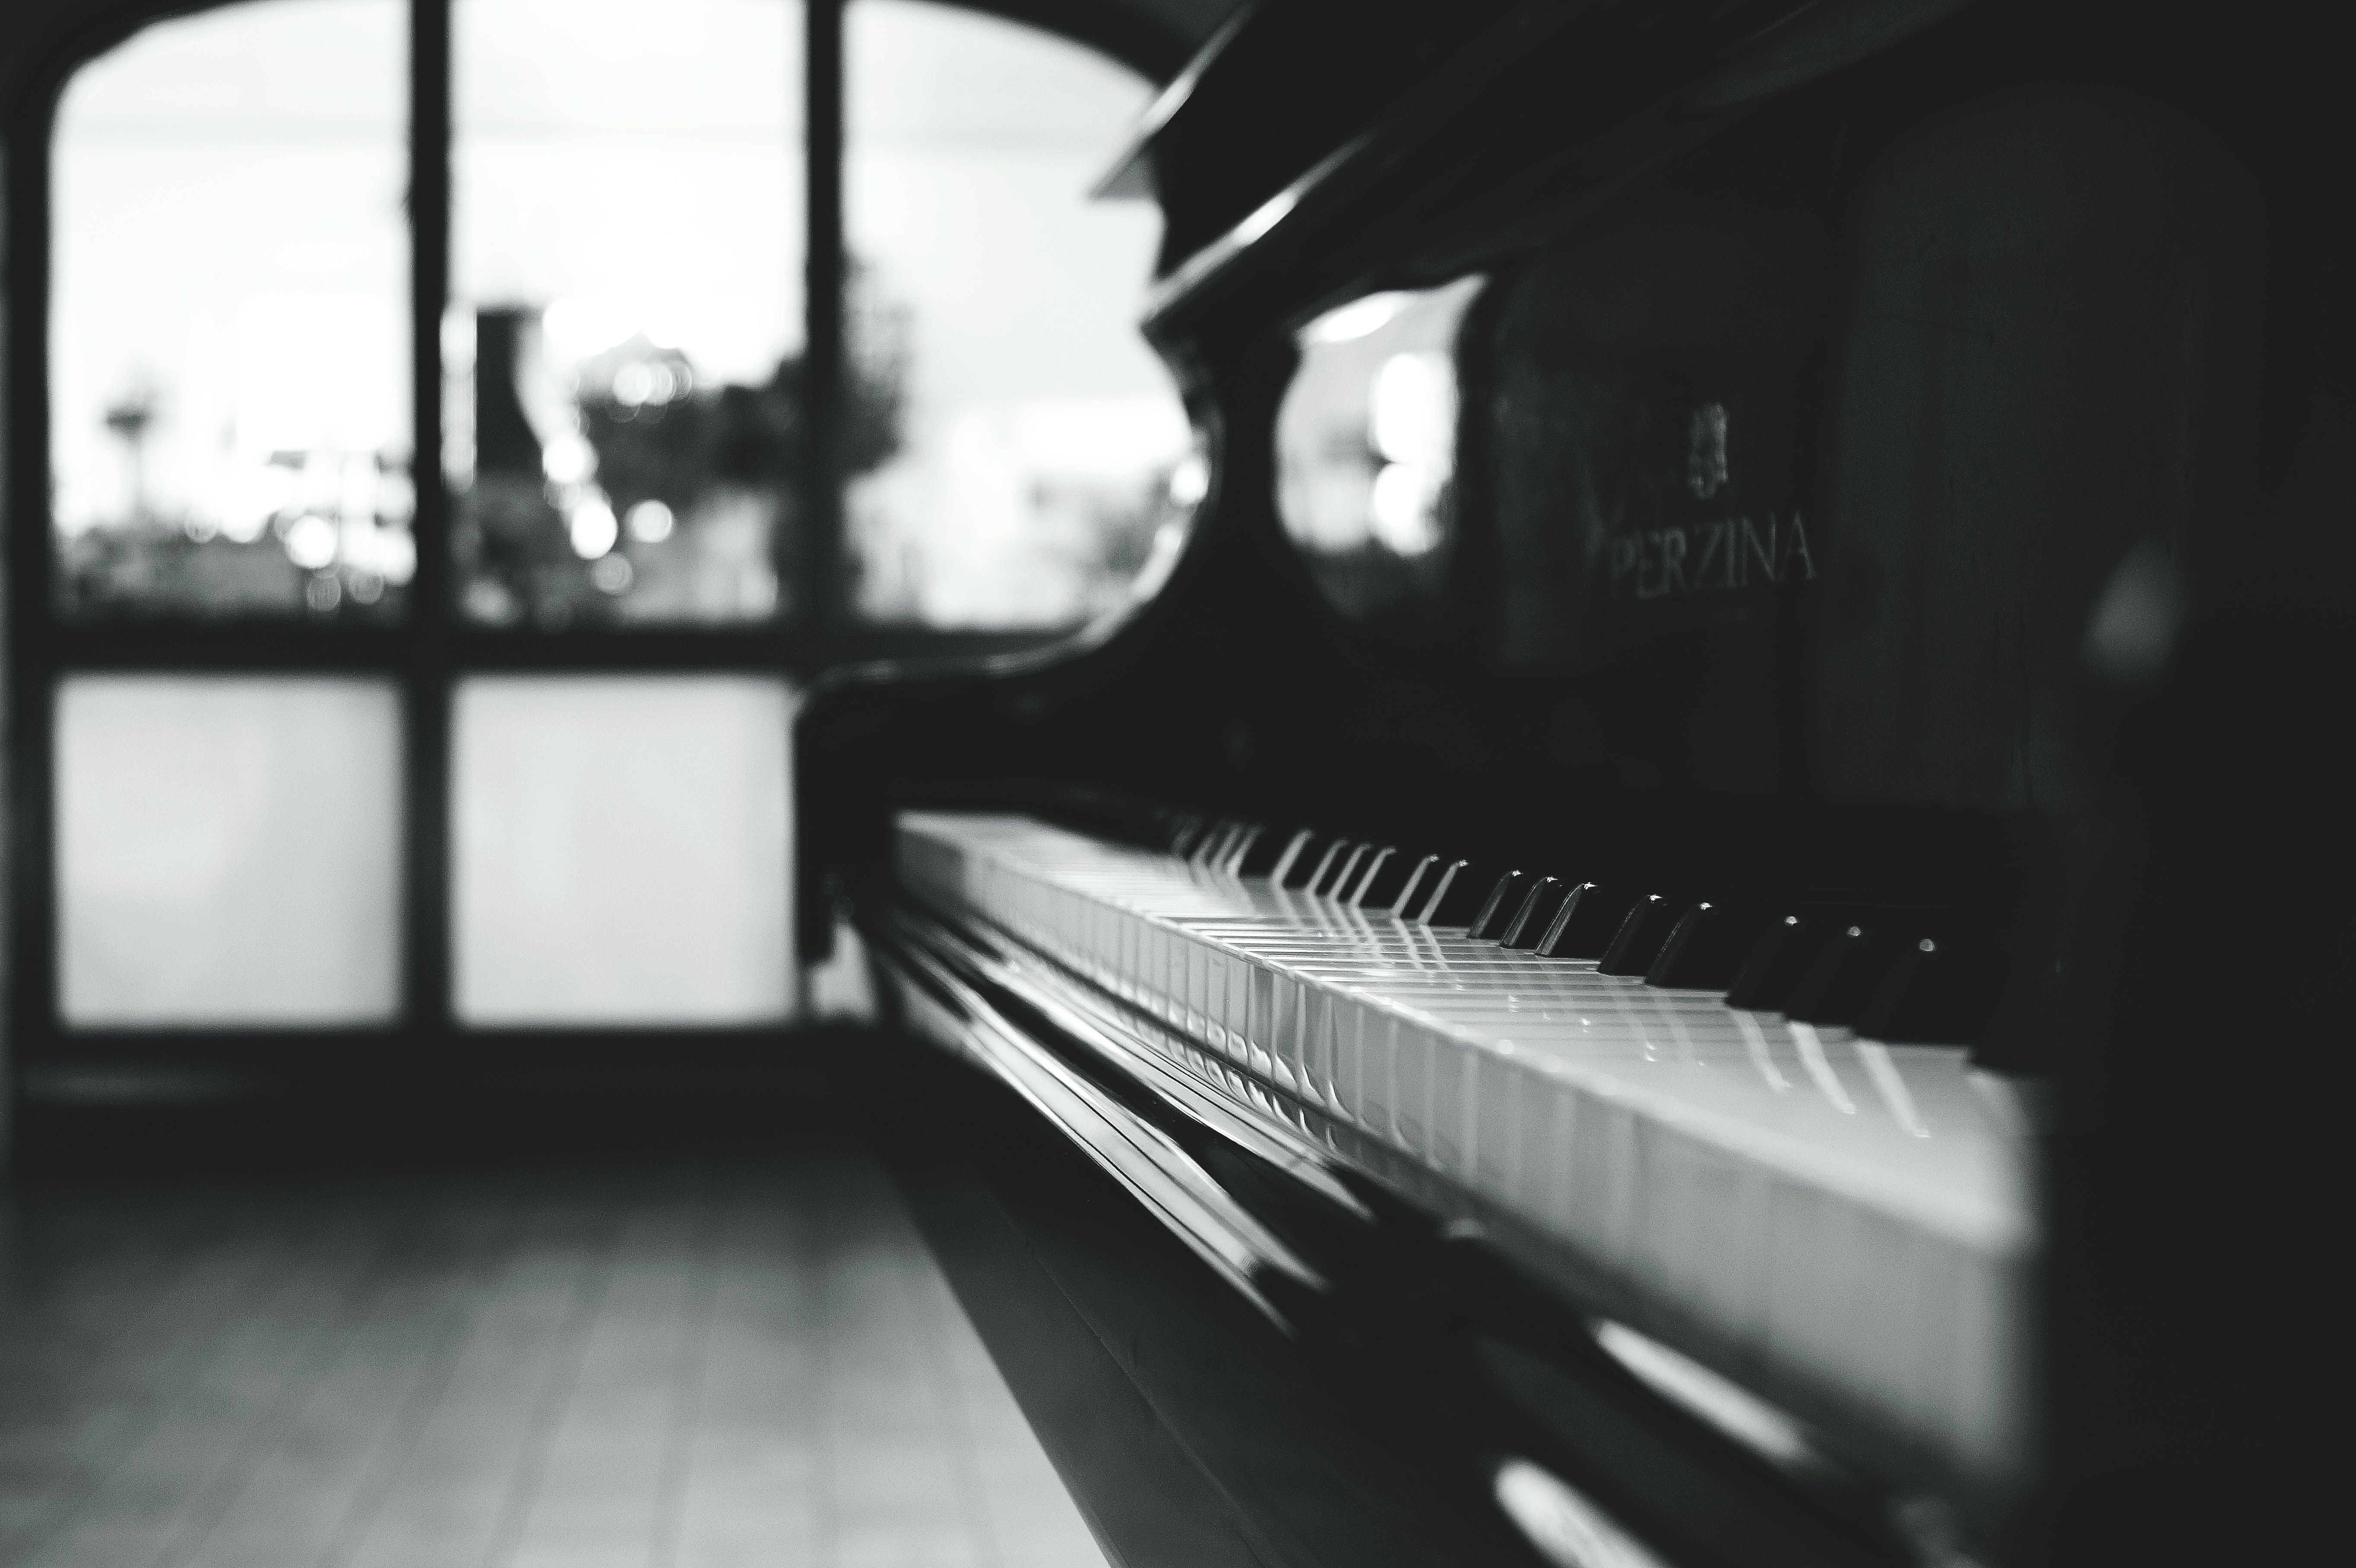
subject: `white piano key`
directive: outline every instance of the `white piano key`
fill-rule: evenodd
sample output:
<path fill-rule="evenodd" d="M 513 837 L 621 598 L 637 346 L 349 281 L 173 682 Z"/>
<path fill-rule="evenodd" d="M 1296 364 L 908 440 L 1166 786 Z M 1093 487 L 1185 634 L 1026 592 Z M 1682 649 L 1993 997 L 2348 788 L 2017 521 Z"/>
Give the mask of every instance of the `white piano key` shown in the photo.
<path fill-rule="evenodd" d="M 1405 1102 L 1398 1051 L 1399 1021 L 1395 1012 L 1362 1004 L 1355 1008 L 1360 1049 L 1360 1078 L 1359 1125 L 1373 1136 L 1408 1154 L 1420 1156 L 1420 1120 Z"/>
<path fill-rule="evenodd" d="M 1405 1019 L 1401 1024 L 1401 1056 L 1415 1055 L 1429 1079 L 1430 1129 L 1426 1147 L 1427 1157 L 1437 1172 L 1468 1185 L 1475 1179 L 1476 1129 L 1474 1099 L 1476 1065 L 1484 1052 L 1450 1051 L 1419 1022 Z"/>
<path fill-rule="evenodd" d="M 1325 990 L 1323 1001 L 1330 1056 L 1331 1101 L 1334 1108 L 1362 1131 L 1373 1132 L 1368 1124 L 1368 1059 L 1365 1011 L 1361 999 L 1348 991 Z"/>
<path fill-rule="evenodd" d="M 1499 1196 L 1515 1190 L 1515 1179 L 1516 1116 L 1523 1090 L 1523 1070 L 1515 1058 L 1516 1048 L 1512 1041 L 1498 1041 L 1488 1051 L 1464 1053 L 1471 1084 L 1472 1135 L 1468 1179 L 1475 1190 Z"/>
<path fill-rule="evenodd" d="M 1394 1125 L 1402 1148 L 1435 1166 L 1441 1161 L 1434 1125 L 1433 1039 L 1426 1032 L 1394 1013 L 1389 1032 Z M 1450 1051 L 1452 1060 L 1462 1053 Z"/>
<path fill-rule="evenodd" d="M 1333 1082 L 1330 1016 L 1333 996 L 1325 987 L 1308 983 L 1297 975 L 1288 977 L 1296 1008 L 1298 1035 L 1296 1043 L 1301 1077 L 1308 1099 L 1328 1114 L 1336 1108 Z"/>
<path fill-rule="evenodd" d="M 1580 1099 L 1555 1065 L 1524 1052 L 1520 1059 L 1521 1083 L 1515 1091 L 1515 1185 L 1505 1196 L 1507 1204 L 1543 1229 L 1559 1235 L 1592 1235 L 1600 1229 L 1590 1217 L 1578 1211 L 1577 1200 L 1584 1194 L 1603 1192 L 1602 1185 L 1582 1185 L 1578 1168 L 1583 1156 L 1603 1157 L 1607 1147 L 1593 1130 L 1580 1125 Z M 1603 1115 L 1599 1105 L 1586 1120 L 1600 1125 Z"/>
<path fill-rule="evenodd" d="M 1265 1079 L 1270 1074 L 1268 1061 L 1251 1051 L 1248 1028 L 1250 1005 L 1250 972 L 1257 966 L 1240 954 L 1226 952 L 1220 955 L 1221 987 L 1220 1017 L 1229 1037 L 1234 1056 L 1241 1066 Z"/>

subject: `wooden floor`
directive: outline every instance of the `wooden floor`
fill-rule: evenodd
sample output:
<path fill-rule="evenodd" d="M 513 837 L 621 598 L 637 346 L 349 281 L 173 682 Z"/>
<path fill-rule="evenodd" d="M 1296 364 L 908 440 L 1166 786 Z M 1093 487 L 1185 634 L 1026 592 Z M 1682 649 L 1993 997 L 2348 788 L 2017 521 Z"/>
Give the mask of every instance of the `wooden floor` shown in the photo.
<path fill-rule="evenodd" d="M 434 1154 L 432 1132 L 396 1138 L 405 1157 L 342 1157 L 332 1126 L 282 1159 L 243 1122 L 178 1124 L 156 1149 L 90 1112 L 27 1138 L 36 1152 L 0 1209 L 0 1563 L 11 1568 L 718 1568 L 718 1564 L 1096 1566 L 1102 1558 L 880 1168 L 818 1089 L 771 1114 L 741 1106 L 730 1135 L 705 1142 L 693 1130 L 642 1149 L 621 1115 L 605 1151 L 594 1130 L 548 1151 L 521 1107 L 485 1119 Z"/>

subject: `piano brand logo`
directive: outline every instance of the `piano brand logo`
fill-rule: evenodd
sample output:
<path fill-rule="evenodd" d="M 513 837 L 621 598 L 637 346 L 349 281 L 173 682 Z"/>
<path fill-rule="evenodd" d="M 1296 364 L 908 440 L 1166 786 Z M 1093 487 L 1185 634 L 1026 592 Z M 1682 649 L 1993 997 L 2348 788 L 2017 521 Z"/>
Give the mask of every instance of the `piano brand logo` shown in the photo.
<path fill-rule="evenodd" d="M 1689 421 L 1686 482 L 1695 498 L 1708 501 L 1730 483 L 1728 443 L 1730 421 L 1724 404 L 1711 400 L 1697 407 Z"/>
<path fill-rule="evenodd" d="M 1802 514 L 1795 508 L 1786 516 L 1774 511 L 1661 527 L 1615 535 L 1608 540 L 1608 591 L 1611 603 L 1646 603 L 1676 596 L 1815 581 L 1817 575 Z"/>

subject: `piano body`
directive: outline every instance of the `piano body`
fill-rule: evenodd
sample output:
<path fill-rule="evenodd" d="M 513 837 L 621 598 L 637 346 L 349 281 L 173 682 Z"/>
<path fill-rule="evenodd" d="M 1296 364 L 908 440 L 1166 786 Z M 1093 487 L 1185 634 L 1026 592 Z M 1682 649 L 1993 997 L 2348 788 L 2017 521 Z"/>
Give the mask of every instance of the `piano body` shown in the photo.
<path fill-rule="evenodd" d="M 855 669 L 820 687 L 798 722 L 801 931 L 810 958 L 855 927 L 889 1004 L 860 1082 L 966 1301 L 1099 1534 L 1127 1563 L 2094 1563 L 2286 1555 L 2330 1488 L 2302 1406 L 2329 1399 L 2332 999 L 2346 971 L 2344 763 L 2351 447 L 2344 112 L 2320 26 L 2303 10 L 1910 0 L 1601 5 L 1263 3 L 1242 10 L 1159 103 L 1114 184 L 1157 196 L 1167 238 L 1144 328 L 1183 379 L 1201 444 L 1183 543 L 1122 616 L 1045 654 L 959 669 Z"/>

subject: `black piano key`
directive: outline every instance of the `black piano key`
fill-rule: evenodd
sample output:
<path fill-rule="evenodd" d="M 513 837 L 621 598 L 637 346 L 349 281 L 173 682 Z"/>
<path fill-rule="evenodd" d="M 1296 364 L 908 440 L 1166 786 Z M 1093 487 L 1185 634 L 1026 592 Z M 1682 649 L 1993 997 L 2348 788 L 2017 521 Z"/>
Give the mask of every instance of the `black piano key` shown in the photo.
<path fill-rule="evenodd" d="M 1269 834 L 1262 836 L 1248 857 L 1242 869 L 1242 875 L 1266 878 L 1280 885 L 1287 885 L 1286 879 L 1301 858 L 1312 850 L 1318 838 L 1314 830 L 1305 828 L 1290 835 Z"/>
<path fill-rule="evenodd" d="M 1624 918 L 1599 961 L 1598 973 L 1609 975 L 1641 976 L 1648 972 L 1688 904 L 1656 894 L 1639 899 Z"/>
<path fill-rule="evenodd" d="M 1219 868 L 1223 873 L 1232 876 L 1241 876 L 1243 864 L 1258 842 L 1270 836 L 1263 826 L 1256 824 L 1244 824 L 1224 851 Z"/>
<path fill-rule="evenodd" d="M 1220 819 L 1196 816 L 1189 824 L 1191 831 L 1187 834 L 1184 849 L 1181 853 L 1183 858 L 1191 859 L 1221 827 Z"/>
<path fill-rule="evenodd" d="M 1404 918 L 1411 910 L 1419 908 L 1432 891 L 1438 878 L 1445 867 L 1438 856 L 1427 855 L 1416 859 L 1387 906 L 1392 912 Z"/>
<path fill-rule="evenodd" d="M 1287 889 L 1306 891 L 1326 867 L 1330 859 L 1342 846 L 1343 840 L 1313 833 L 1309 841 L 1302 846 L 1282 875 L 1277 879 L 1279 885 Z"/>
<path fill-rule="evenodd" d="M 1774 920 L 1756 943 L 1729 987 L 1726 1002 L 1730 1006 L 1758 1011 L 1781 1011 L 1800 987 L 1833 929 L 1826 920 L 1794 913 Z"/>
<path fill-rule="evenodd" d="M 1530 874 L 1517 870 L 1508 870 L 1499 877 L 1469 924 L 1468 935 L 1474 940 L 1493 941 L 1502 936 L 1516 912 L 1535 880 Z"/>
<path fill-rule="evenodd" d="M 1387 912 L 1394 909 L 1416 862 L 1416 858 L 1385 847 L 1363 869 L 1351 901 L 1359 909 L 1377 912 Z"/>
<path fill-rule="evenodd" d="M 1189 859 L 1196 866 L 1206 869 L 1215 869 L 1219 858 L 1238 829 L 1237 825 L 1230 819 L 1222 818 L 1215 821 L 1210 829 L 1197 840 Z"/>
<path fill-rule="evenodd" d="M 1326 875 L 1312 883 L 1310 891 L 1323 896 L 1338 898 L 1356 869 L 1369 850 L 1370 846 L 1363 842 L 1344 844 L 1334 864 Z"/>
<path fill-rule="evenodd" d="M 1391 847 L 1368 845 L 1367 854 L 1349 872 L 1347 880 L 1336 895 L 1354 907 L 1361 907 L 1372 880 L 1396 857 L 1396 851 Z"/>
<path fill-rule="evenodd" d="M 1601 959 L 1636 901 L 1636 895 L 1588 882 L 1577 885 L 1562 903 L 1536 949 L 1543 957 Z"/>
<path fill-rule="evenodd" d="M 1694 906 L 1681 917 L 1646 973 L 1646 984 L 1660 987 L 1723 990 L 1731 986 L 1766 930 L 1766 920 L 1760 912 L 1710 901 Z"/>
<path fill-rule="evenodd" d="M 1986 1037 L 1996 1009 L 1995 974 L 1969 944 L 1924 936 L 1901 944 L 1886 977 L 1853 1021 L 1858 1034 L 1886 1041 L 1925 1044 L 1977 1044 Z"/>
<path fill-rule="evenodd" d="M 1851 1025 L 1890 977 L 1899 944 L 1879 926 L 1858 923 L 1842 928 L 1826 943 L 1783 1011 L 1794 1021 L 1825 1025 Z"/>
<path fill-rule="evenodd" d="M 1235 824 L 1226 819 L 1218 819 L 1211 824 L 1208 829 L 1194 841 L 1186 858 L 1189 863 L 1198 868 L 1211 867 L 1224 845 L 1229 840 L 1235 830 Z"/>
<path fill-rule="evenodd" d="M 1501 947 L 1526 950 L 1535 948 L 1572 889 L 1559 878 L 1541 878 L 1528 891 L 1515 916 L 1500 938 Z"/>
<path fill-rule="evenodd" d="M 1350 846 L 1346 839 L 1336 837 L 1325 841 L 1312 859 L 1305 857 L 1301 865 L 1301 869 L 1299 880 L 1288 880 L 1284 885 L 1306 891 L 1314 891 L 1332 872 L 1338 858 L 1346 852 Z"/>
<path fill-rule="evenodd" d="M 1459 859 L 1440 868 L 1429 894 L 1419 894 L 1422 904 L 1410 918 L 1426 926 L 1471 926 L 1496 882 L 1471 860 Z"/>
<path fill-rule="evenodd" d="M 1183 859 L 1192 849 L 1196 839 L 1208 827 L 1202 818 L 1189 814 L 1182 814 L 1171 824 L 1165 842 L 1166 853 Z"/>

